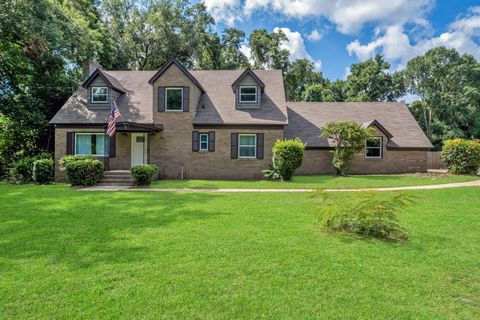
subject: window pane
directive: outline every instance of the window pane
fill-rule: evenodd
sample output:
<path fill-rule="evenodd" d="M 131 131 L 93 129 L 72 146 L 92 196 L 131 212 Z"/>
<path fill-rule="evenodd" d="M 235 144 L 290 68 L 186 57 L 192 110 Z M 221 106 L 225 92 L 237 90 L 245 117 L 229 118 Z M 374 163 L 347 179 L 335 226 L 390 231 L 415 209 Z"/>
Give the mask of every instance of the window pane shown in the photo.
<path fill-rule="evenodd" d="M 255 157 L 255 149 L 254 145 L 253 147 L 240 146 L 240 150 L 239 155 L 241 157 Z"/>
<path fill-rule="evenodd" d="M 107 139 L 105 134 L 76 134 L 76 155 L 90 155 L 101 156 L 108 155 L 108 147 L 107 143 L 108 139 Z"/>
<path fill-rule="evenodd" d="M 241 135 L 239 141 L 239 145 L 247 145 L 254 146 L 255 144 L 255 135 Z"/>
<path fill-rule="evenodd" d="M 106 155 L 105 148 L 106 150 L 106 138 L 104 134 L 100 134 L 96 135 L 96 153 L 92 153 L 95 155 Z"/>
<path fill-rule="evenodd" d="M 207 150 L 208 148 L 208 144 L 206 142 L 202 142 L 200 146 L 200 149 L 203 150 Z"/>
<path fill-rule="evenodd" d="M 92 101 L 95 102 L 106 102 L 107 100 L 107 96 L 105 95 L 93 95 L 92 97 Z"/>
<path fill-rule="evenodd" d="M 367 148 L 366 152 L 366 156 L 369 157 L 380 157 L 381 149 L 379 148 Z"/>
<path fill-rule="evenodd" d="M 375 147 L 379 148 L 381 145 L 381 140 L 379 139 L 370 139 L 372 140 L 368 140 L 366 144 L 367 147 Z"/>
<path fill-rule="evenodd" d="M 93 88 L 93 94 L 96 95 L 106 95 L 107 93 L 107 88 L 105 87 L 100 87 L 96 88 Z"/>
<path fill-rule="evenodd" d="M 241 94 L 256 94 L 256 88 L 254 87 L 244 87 L 239 90 L 241 90 Z"/>
<path fill-rule="evenodd" d="M 169 110 L 182 110 L 182 98 L 183 100 L 182 93 L 182 89 L 167 89 L 166 91 L 167 99 L 166 97 L 167 104 L 166 109 Z"/>
<path fill-rule="evenodd" d="M 200 138 L 201 142 L 207 142 L 208 140 L 208 135 L 204 134 L 200 135 Z"/>
<path fill-rule="evenodd" d="M 243 102 L 255 102 L 256 100 L 256 96 L 254 95 L 246 95 L 242 94 L 240 98 L 240 101 Z"/>
<path fill-rule="evenodd" d="M 90 155 L 91 153 L 91 135 L 76 135 L 76 154 L 79 155 Z"/>

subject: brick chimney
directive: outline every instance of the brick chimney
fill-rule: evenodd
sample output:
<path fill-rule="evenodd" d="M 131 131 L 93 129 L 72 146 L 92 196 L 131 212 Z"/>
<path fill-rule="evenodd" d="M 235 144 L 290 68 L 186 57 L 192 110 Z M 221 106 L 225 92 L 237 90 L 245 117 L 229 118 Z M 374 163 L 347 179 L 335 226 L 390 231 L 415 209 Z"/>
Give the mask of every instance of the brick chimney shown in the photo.
<path fill-rule="evenodd" d="M 88 78 L 97 68 L 102 70 L 102 66 L 96 62 L 92 60 L 87 59 L 82 62 L 82 80 L 84 80 Z"/>

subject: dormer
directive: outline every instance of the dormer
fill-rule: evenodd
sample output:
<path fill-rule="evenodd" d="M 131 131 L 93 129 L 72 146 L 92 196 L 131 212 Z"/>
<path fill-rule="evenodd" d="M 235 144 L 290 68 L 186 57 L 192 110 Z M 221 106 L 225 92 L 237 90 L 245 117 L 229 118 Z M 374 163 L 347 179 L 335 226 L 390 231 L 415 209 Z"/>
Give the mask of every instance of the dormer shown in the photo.
<path fill-rule="evenodd" d="M 153 104 L 156 118 L 160 113 L 169 115 L 182 113 L 189 113 L 193 118 L 199 98 L 205 91 L 199 81 L 178 61 L 174 58 L 171 58 L 156 72 L 148 82 L 153 87 Z"/>
<path fill-rule="evenodd" d="M 97 108 L 102 109 L 110 108 L 112 98 L 116 100 L 123 94 L 127 92 L 126 91 L 117 79 L 101 69 L 102 68 L 98 67 L 90 74 L 82 85 L 83 88 L 87 89 L 87 99 L 88 107 L 93 109 Z"/>
<path fill-rule="evenodd" d="M 232 85 L 232 88 L 235 94 L 235 98 L 236 100 L 235 104 L 237 109 L 259 109 L 261 106 L 261 101 L 264 90 L 265 85 L 251 69 L 246 69 L 237 79 Z"/>

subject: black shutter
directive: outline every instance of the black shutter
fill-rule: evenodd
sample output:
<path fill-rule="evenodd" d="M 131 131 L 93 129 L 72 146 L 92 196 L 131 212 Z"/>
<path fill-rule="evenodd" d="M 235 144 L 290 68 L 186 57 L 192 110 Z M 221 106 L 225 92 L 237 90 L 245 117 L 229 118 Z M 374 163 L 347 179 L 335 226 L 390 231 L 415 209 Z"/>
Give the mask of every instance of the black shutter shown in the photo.
<path fill-rule="evenodd" d="M 116 155 L 116 135 L 115 135 L 109 138 L 109 157 L 115 157 Z"/>
<path fill-rule="evenodd" d="M 76 135 L 72 132 L 67 132 L 66 137 L 66 144 L 67 142 L 66 150 L 66 154 L 69 155 L 74 155 L 75 136 Z"/>
<path fill-rule="evenodd" d="M 257 133 L 257 144 L 256 149 L 257 159 L 263 159 L 264 157 L 264 133 Z"/>
<path fill-rule="evenodd" d="M 197 152 L 199 151 L 199 132 L 197 131 L 192 131 L 192 151 Z"/>
<path fill-rule="evenodd" d="M 238 134 L 236 133 L 232 133 L 231 136 L 231 158 L 233 159 L 237 159 L 238 157 Z"/>
<path fill-rule="evenodd" d="M 183 87 L 183 112 L 189 112 L 189 99 L 190 95 L 189 91 L 189 87 Z"/>
<path fill-rule="evenodd" d="M 158 112 L 164 112 L 165 110 L 165 87 L 158 87 L 158 104 L 157 108 Z"/>
<path fill-rule="evenodd" d="M 209 133 L 208 131 L 208 141 L 209 139 L 208 148 L 209 152 L 214 152 L 215 150 L 215 133 L 214 131 L 210 131 Z"/>

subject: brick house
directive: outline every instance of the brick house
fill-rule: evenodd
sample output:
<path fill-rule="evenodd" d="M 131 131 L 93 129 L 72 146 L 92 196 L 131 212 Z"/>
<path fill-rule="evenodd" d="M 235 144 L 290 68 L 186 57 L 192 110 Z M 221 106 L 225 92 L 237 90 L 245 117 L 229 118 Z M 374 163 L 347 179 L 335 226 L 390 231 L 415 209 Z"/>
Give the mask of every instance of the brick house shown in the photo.
<path fill-rule="evenodd" d="M 61 180 L 63 175 L 58 169 L 58 160 L 65 155 L 93 155 L 102 158 L 108 170 L 127 170 L 132 166 L 144 163 L 151 163 L 159 166 L 161 178 L 244 179 L 260 178 L 262 170 L 268 168 L 271 162 L 273 144 L 277 139 L 298 137 L 307 143 L 304 165 L 297 171 L 301 174 L 324 174 L 333 173 L 330 151 L 334 146 L 332 142 L 320 137 L 322 126 L 331 121 L 355 120 L 367 127 L 373 127 L 377 133 L 377 139 L 366 144 L 365 151 L 357 156 L 352 166 L 352 173 L 387 173 L 422 172 L 427 170 L 427 152 L 432 146 L 406 106 L 400 103 L 296 103 L 286 101 L 282 73 L 278 70 L 221 70 L 189 71 L 174 59 L 170 59 L 159 71 L 106 71 L 96 64 L 91 62 L 84 65 L 85 80 L 50 121 L 55 127 L 55 143 L 56 179 Z M 117 133 L 112 139 L 105 134 L 111 105 L 111 98 L 115 100 L 121 115 L 116 124 Z"/>

